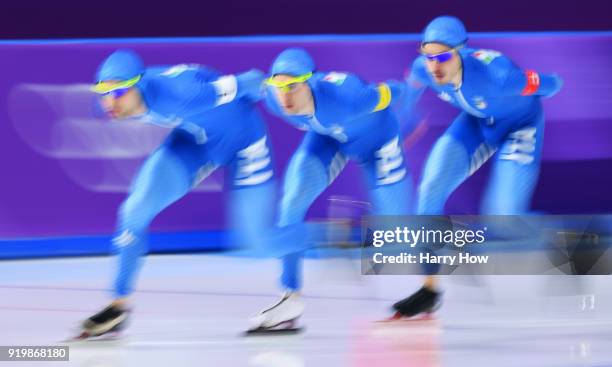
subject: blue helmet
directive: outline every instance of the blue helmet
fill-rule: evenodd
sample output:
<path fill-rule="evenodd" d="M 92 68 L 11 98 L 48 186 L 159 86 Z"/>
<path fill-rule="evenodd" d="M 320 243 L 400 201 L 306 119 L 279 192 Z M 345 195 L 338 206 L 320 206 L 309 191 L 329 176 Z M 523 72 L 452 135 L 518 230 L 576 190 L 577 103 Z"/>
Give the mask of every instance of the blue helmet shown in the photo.
<path fill-rule="evenodd" d="M 467 32 L 461 20 L 453 16 L 441 16 L 432 20 L 427 26 L 423 32 L 422 45 L 429 43 L 440 43 L 453 48 L 460 46 L 466 43 L 468 38 L 467 36 Z"/>
<path fill-rule="evenodd" d="M 131 50 L 125 49 L 120 49 L 110 54 L 99 67 L 96 74 L 96 82 L 115 80 L 125 81 L 136 77 L 144 72 L 144 66 L 142 60 L 138 54 Z"/>
<path fill-rule="evenodd" d="M 270 72 L 271 75 L 281 74 L 285 74 L 294 76 L 298 76 L 310 73 L 315 70 L 315 65 L 313 60 L 306 50 L 299 48 L 288 48 L 279 54 L 272 65 Z"/>

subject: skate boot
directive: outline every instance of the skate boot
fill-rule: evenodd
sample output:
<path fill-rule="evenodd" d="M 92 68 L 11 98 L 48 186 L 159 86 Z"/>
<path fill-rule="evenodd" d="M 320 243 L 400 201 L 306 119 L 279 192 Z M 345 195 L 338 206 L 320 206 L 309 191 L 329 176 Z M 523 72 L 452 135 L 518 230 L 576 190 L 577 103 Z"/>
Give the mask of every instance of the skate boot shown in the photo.
<path fill-rule="evenodd" d="M 108 337 L 112 338 L 118 336 L 119 332 L 126 327 L 129 314 L 129 310 L 116 306 L 110 305 L 82 322 L 81 327 L 81 333 L 74 339 L 79 340 L 91 339 L 95 338 Z"/>
<path fill-rule="evenodd" d="M 429 319 L 431 314 L 437 310 L 440 306 L 441 301 L 440 300 L 441 296 L 439 292 L 423 287 L 410 296 L 400 301 L 396 302 L 393 306 L 395 313 L 389 320 L 397 320 L 407 318 L 412 318 L 419 317 L 422 319 Z"/>
<path fill-rule="evenodd" d="M 280 301 L 268 308 L 263 310 L 257 315 L 251 319 L 253 327 L 246 332 L 247 335 L 268 334 L 294 334 L 299 332 L 303 329 L 297 326 L 297 320 L 302 314 L 304 310 L 304 304 L 300 299 L 298 293 L 293 292 L 289 292 L 284 294 Z"/>

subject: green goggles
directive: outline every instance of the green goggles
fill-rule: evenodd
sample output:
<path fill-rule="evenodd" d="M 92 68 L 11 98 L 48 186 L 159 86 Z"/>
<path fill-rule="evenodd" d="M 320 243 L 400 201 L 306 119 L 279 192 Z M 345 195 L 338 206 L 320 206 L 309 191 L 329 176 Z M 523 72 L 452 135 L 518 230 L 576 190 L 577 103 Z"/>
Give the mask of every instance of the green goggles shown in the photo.
<path fill-rule="evenodd" d="M 298 85 L 305 82 L 312 77 L 313 73 L 311 72 L 306 74 L 294 77 L 292 77 L 289 79 L 281 82 L 274 80 L 274 77 L 271 77 L 265 80 L 266 85 L 276 88 L 283 92 L 290 92 L 296 89 Z"/>
<path fill-rule="evenodd" d="M 128 89 L 132 87 L 141 80 L 141 74 L 135 77 L 128 80 L 123 81 L 116 83 L 110 83 L 102 81 L 98 83 L 91 87 L 91 91 L 92 91 L 98 94 L 107 95 L 111 92 L 118 90 L 123 90 Z"/>

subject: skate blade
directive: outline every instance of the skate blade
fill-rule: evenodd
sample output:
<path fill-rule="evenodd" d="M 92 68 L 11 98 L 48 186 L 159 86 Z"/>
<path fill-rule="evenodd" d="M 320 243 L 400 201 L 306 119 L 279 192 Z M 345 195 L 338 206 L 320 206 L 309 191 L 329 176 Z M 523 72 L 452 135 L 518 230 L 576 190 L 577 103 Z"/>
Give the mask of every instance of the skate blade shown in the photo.
<path fill-rule="evenodd" d="M 295 335 L 303 332 L 304 328 L 302 327 L 289 328 L 283 329 L 278 329 L 262 327 L 248 330 L 243 333 L 244 336 L 272 336 Z"/>
<path fill-rule="evenodd" d="M 122 336 L 121 332 L 116 331 L 112 331 L 101 335 L 93 335 L 87 332 L 83 332 L 80 334 L 62 341 L 62 342 L 66 343 L 70 343 L 90 341 L 114 341 L 119 340 Z"/>
<path fill-rule="evenodd" d="M 111 328 L 107 331 L 101 334 L 94 335 L 87 331 L 81 331 L 81 333 L 74 337 L 65 340 L 62 342 L 69 342 L 92 341 L 114 341 L 119 339 L 123 336 L 123 332 L 126 327 L 126 322 L 122 321 Z"/>
<path fill-rule="evenodd" d="M 392 316 L 388 318 L 381 320 L 375 322 L 380 323 L 402 323 L 409 322 L 407 323 L 422 322 L 435 321 L 438 319 L 431 313 L 423 313 L 410 317 L 403 316 L 397 313 Z"/>
<path fill-rule="evenodd" d="M 304 329 L 296 326 L 296 319 L 281 322 L 281 323 L 274 326 L 268 327 L 259 327 L 250 329 L 245 332 L 245 336 L 270 335 L 294 335 L 299 333 Z"/>

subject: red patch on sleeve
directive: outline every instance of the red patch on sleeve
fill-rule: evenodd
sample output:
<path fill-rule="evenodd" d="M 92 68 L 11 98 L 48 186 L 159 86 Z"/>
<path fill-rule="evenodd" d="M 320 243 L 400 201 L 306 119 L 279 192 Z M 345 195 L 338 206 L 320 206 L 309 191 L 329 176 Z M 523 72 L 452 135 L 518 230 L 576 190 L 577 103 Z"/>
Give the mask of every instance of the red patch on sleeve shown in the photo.
<path fill-rule="evenodd" d="M 526 70 L 525 72 L 527 80 L 527 83 L 521 93 L 522 96 L 526 96 L 533 95 L 538 89 L 540 85 L 540 78 L 537 72 L 536 72 L 532 70 Z"/>

